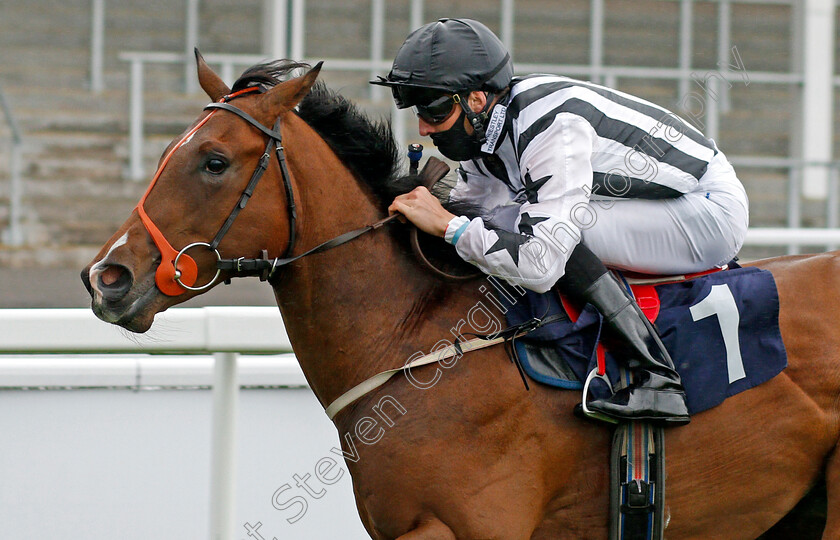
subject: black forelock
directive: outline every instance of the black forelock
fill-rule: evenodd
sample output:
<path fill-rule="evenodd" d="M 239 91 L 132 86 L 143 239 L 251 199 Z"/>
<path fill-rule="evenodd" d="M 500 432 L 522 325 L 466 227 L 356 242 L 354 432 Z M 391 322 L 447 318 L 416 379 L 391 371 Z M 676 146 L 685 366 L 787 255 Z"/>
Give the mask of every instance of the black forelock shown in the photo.
<path fill-rule="evenodd" d="M 283 59 L 254 65 L 244 71 L 237 81 L 234 84 L 231 90 L 233 92 L 256 86 L 260 88 L 264 91 L 307 70 L 312 66 L 306 63 Z"/>

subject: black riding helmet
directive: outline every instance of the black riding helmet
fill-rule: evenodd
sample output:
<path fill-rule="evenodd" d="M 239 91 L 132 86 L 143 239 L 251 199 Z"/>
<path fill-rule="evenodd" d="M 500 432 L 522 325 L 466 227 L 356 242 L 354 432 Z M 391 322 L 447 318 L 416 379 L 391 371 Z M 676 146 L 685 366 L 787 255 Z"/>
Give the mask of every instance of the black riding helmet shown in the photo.
<path fill-rule="evenodd" d="M 391 70 L 387 77 L 381 77 L 369 83 L 391 87 L 394 99 L 398 108 L 405 108 L 416 105 L 424 105 L 443 94 L 457 94 L 475 90 L 483 90 L 496 93 L 508 87 L 513 75 L 513 67 L 509 53 L 497 36 L 480 22 L 469 19 L 444 19 L 420 27 L 409 35 L 397 53 Z"/>

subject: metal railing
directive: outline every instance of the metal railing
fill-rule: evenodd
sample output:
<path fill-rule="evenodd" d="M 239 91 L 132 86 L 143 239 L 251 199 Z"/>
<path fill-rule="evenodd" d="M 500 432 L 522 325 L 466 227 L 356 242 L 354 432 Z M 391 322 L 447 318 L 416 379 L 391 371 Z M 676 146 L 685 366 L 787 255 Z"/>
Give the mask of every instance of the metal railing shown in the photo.
<path fill-rule="evenodd" d="M 145 177 L 144 162 L 144 104 L 145 64 L 179 64 L 184 63 L 194 70 L 194 58 L 192 54 L 185 60 L 184 54 L 173 52 L 121 52 L 118 58 L 130 64 L 129 134 L 129 159 L 128 176 L 133 180 L 140 180 Z M 244 54 L 211 54 L 203 55 L 208 64 L 221 67 L 219 74 L 225 82 L 231 85 L 235 77 L 234 73 L 237 66 L 248 66 L 266 60 L 265 56 Z M 337 59 L 326 59 L 324 64 L 337 71 L 354 71 L 367 72 L 389 68 L 389 63 L 381 60 L 377 62 L 369 60 Z M 395 122 L 395 133 L 404 133 L 404 124 Z M 402 111 L 398 111 L 392 104 L 392 118 L 403 117 Z M 319 60 L 303 59 L 311 64 Z M 399 142 L 404 140 L 398 135 Z"/>
<path fill-rule="evenodd" d="M 680 104 L 691 95 L 691 86 L 706 74 L 698 75 L 692 65 L 693 0 L 672 0 L 680 3 L 680 36 L 677 66 L 672 68 L 646 67 L 604 66 L 605 16 L 603 0 L 590 0 L 590 56 L 588 65 L 534 63 L 515 61 L 518 73 L 548 72 L 586 78 L 613 87 L 619 85 L 619 79 L 656 79 L 677 81 Z M 718 138 L 721 112 L 729 111 L 730 105 L 728 83 L 741 80 L 744 74 L 731 70 L 731 6 L 737 3 L 789 5 L 794 9 L 792 24 L 794 31 L 800 26 L 801 10 L 793 0 L 717 0 L 718 38 L 715 46 L 718 67 L 713 76 L 704 79 L 704 132 L 712 139 Z M 143 179 L 142 154 L 142 109 L 143 65 L 149 63 L 184 63 L 186 79 L 194 80 L 192 53 L 166 53 L 122 52 L 119 59 L 130 62 L 132 77 L 130 157 L 129 176 L 133 179 Z M 312 62 L 323 59 L 305 59 L 305 27 L 306 0 L 293 0 L 293 10 L 288 9 L 288 0 L 265 0 L 265 12 L 273 16 L 279 11 L 283 16 L 272 19 L 281 27 L 263 29 L 264 33 L 273 32 L 282 34 L 282 39 L 269 52 L 278 58 L 289 50 L 285 42 L 290 40 L 292 57 Z M 385 29 L 389 24 L 384 0 L 371 0 L 369 58 L 343 59 L 326 59 L 325 66 L 330 70 L 369 72 L 371 77 L 388 71 L 391 61 L 384 56 Z M 515 0 L 499 0 L 499 18 L 500 36 L 515 57 L 514 39 Z M 749 72 L 749 82 L 788 85 L 803 85 L 801 66 L 795 64 L 793 72 Z M 265 55 L 207 55 L 208 62 L 213 56 L 222 67 L 222 78 L 231 81 L 234 66 L 245 66 L 265 59 Z M 425 1 L 411 0 L 407 31 L 424 23 Z M 408 117 L 392 107 L 392 119 L 397 140 L 401 144 L 412 137 L 405 132 Z M 386 97 L 381 88 L 372 86 L 368 89 L 373 102 L 381 103 Z M 794 49 L 799 39 L 795 31 L 791 33 Z M 184 32 L 199 39 L 194 29 Z"/>
<path fill-rule="evenodd" d="M 263 51 L 277 58 L 285 57 L 288 50 L 293 58 L 302 58 L 304 50 L 304 36 L 302 25 L 306 15 L 306 0 L 292 0 L 292 10 L 288 8 L 289 0 L 263 0 Z M 104 88 L 103 75 L 103 64 L 105 41 L 105 0 L 91 0 L 90 51 L 90 88 L 97 93 Z M 796 0 L 708 0 L 717 3 L 722 7 L 719 13 L 719 49 L 726 50 L 730 34 L 730 8 L 732 4 L 797 5 Z M 603 57 L 604 16 L 603 0 L 590 0 L 591 23 L 590 44 L 592 64 L 596 66 Z M 200 41 L 200 29 L 198 23 L 199 0 L 185 0 L 184 42 L 187 55 Z M 500 37 L 508 45 L 513 44 L 515 12 L 515 0 L 500 0 Z M 371 0 L 372 22 L 372 42 L 381 43 L 384 33 L 384 28 L 377 14 L 383 13 L 384 0 Z M 410 0 L 411 28 L 417 28 L 424 20 L 424 0 Z M 681 3 L 681 26 L 689 30 L 691 26 L 693 0 L 669 0 Z M 688 31 L 680 43 L 680 63 L 684 68 L 690 60 L 691 39 Z M 191 73 L 185 71 L 185 88 L 194 89 Z M 298 26 L 289 24 L 298 20 Z"/>
<path fill-rule="evenodd" d="M 840 173 L 840 161 L 811 161 L 779 156 L 729 156 L 729 160 L 739 169 L 784 169 L 788 173 L 787 226 L 798 231 L 802 224 L 802 198 L 803 170 L 824 169 L 828 174 L 828 195 L 826 199 L 826 228 L 840 227 Z M 144 160 L 143 110 L 144 64 L 178 64 L 185 61 L 183 54 L 172 52 L 125 52 L 120 54 L 120 59 L 131 64 L 129 160 L 129 177 L 138 181 L 145 177 Z M 618 86 L 620 79 L 646 79 L 673 80 L 692 79 L 693 73 L 680 68 L 666 68 L 523 63 L 516 66 L 522 72 L 555 72 L 573 76 L 601 77 L 608 87 Z M 264 56 L 239 54 L 206 54 L 205 58 L 211 65 L 220 66 L 220 76 L 229 84 L 233 82 L 236 67 L 248 66 L 264 60 Z M 324 65 L 335 71 L 367 72 L 377 70 L 381 73 L 390 69 L 390 62 L 384 60 L 350 59 L 326 59 Z M 409 126 L 414 126 L 407 118 L 405 111 L 397 110 L 391 99 L 385 98 L 391 109 L 393 131 L 401 149 L 413 135 L 406 132 Z M 749 73 L 750 81 L 757 83 L 801 84 L 803 77 L 799 74 L 754 71 Z M 723 96 L 707 88 L 704 120 L 716 125 Z M 770 245 L 787 245 L 788 254 L 798 253 L 800 245 L 824 245 L 833 249 L 840 242 L 811 242 L 803 241 L 770 242 Z M 742 73 L 722 72 L 719 79 L 709 79 L 708 83 L 717 83 L 721 80 L 736 82 L 742 79 Z M 753 236 L 752 238 L 771 238 L 771 236 Z M 836 77 L 835 84 L 840 85 L 840 77 Z M 316 59 L 305 59 L 312 64 Z M 195 61 L 190 57 L 189 65 Z"/>
<path fill-rule="evenodd" d="M 825 171 L 828 179 L 827 196 L 825 200 L 825 223 L 827 228 L 835 228 L 840 227 L 840 161 L 810 161 L 792 158 L 763 156 L 733 156 L 728 159 L 737 169 L 779 169 L 788 171 L 787 226 L 791 228 L 799 228 L 802 223 L 802 204 L 801 197 L 803 172 L 809 169 L 816 169 Z"/>
<path fill-rule="evenodd" d="M 603 0 L 590 0 L 590 56 L 588 65 L 553 64 L 516 62 L 518 72 L 549 72 L 586 77 L 593 81 L 616 87 L 620 78 L 637 78 L 673 80 L 678 82 L 680 104 L 691 94 L 690 87 L 698 77 L 692 67 L 693 47 L 691 38 L 693 22 L 693 0 L 672 0 L 680 3 L 680 35 L 678 65 L 672 68 L 604 66 L 605 17 Z M 714 139 L 718 137 L 720 112 L 729 110 L 729 89 L 725 82 L 740 80 L 742 75 L 731 72 L 731 5 L 737 3 L 792 5 L 795 11 L 793 19 L 798 19 L 797 3 L 790 0 L 718 0 L 718 36 L 716 47 L 718 70 L 707 82 L 706 95 L 716 97 L 705 102 L 705 134 Z M 266 25 L 264 32 L 282 34 L 277 44 L 266 52 L 277 57 L 291 51 L 293 59 L 305 59 L 305 31 L 306 1 L 293 0 L 293 10 L 288 10 L 288 0 L 265 0 L 264 11 L 273 17 L 277 13 L 283 15 L 272 18 L 280 26 L 272 29 Z M 385 29 L 389 24 L 384 0 L 371 0 L 369 58 L 327 60 L 326 67 L 333 70 L 370 72 L 372 76 L 386 72 L 390 67 L 390 60 L 384 56 Z M 120 54 L 121 59 L 131 62 L 132 73 L 142 77 L 143 64 L 150 63 L 184 63 L 185 88 L 194 88 L 193 58 L 188 42 L 187 54 L 133 52 Z M 515 57 L 514 41 L 515 0 L 499 0 L 500 36 Z M 803 84 L 802 73 L 751 72 L 748 80 L 758 83 Z M 140 131 L 136 114 L 132 113 L 131 163 L 129 167 L 131 179 L 143 178 L 142 167 L 137 160 L 140 149 L 136 136 Z M 409 30 L 418 27 L 424 22 L 424 0 L 410 0 Z M 222 61 L 222 66 L 245 65 L 266 59 L 264 55 L 212 55 L 217 57 L 226 56 L 229 61 Z M 187 17 L 187 42 L 198 41 L 195 24 Z M 370 86 L 370 98 L 377 103 L 386 97 L 381 88 Z M 132 89 L 132 111 L 139 110 L 135 96 L 142 83 L 133 78 Z M 392 110 L 395 128 L 403 128 L 406 118 Z M 408 140 L 403 129 L 395 129 L 398 141 Z M 293 44 L 291 48 L 285 46 L 287 40 Z M 792 25 L 796 28 L 799 22 L 792 20 Z M 793 42 L 799 39 L 792 32 Z"/>
<path fill-rule="evenodd" d="M 183 54 L 172 52 L 147 52 L 128 51 L 120 53 L 119 58 L 130 64 L 129 135 L 129 177 L 135 181 L 145 178 L 143 163 L 143 141 L 145 64 L 178 64 L 186 62 L 192 69 L 194 62 L 192 55 L 186 60 Z M 518 73 L 541 72 L 559 73 L 572 76 L 584 76 L 593 79 L 602 79 L 608 87 L 616 87 L 621 79 L 691 80 L 697 74 L 689 69 L 673 68 L 580 65 L 566 64 L 522 63 L 516 65 Z M 708 87 L 705 92 L 704 115 L 708 125 L 716 132 L 719 124 L 720 106 L 723 94 L 711 88 L 722 80 L 735 82 L 743 79 L 741 73 L 721 72 L 718 77 L 707 80 Z M 384 73 L 390 69 L 390 61 L 365 59 L 313 59 L 302 59 L 310 64 L 323 60 L 326 68 L 335 71 L 346 71 Z M 205 59 L 209 64 L 220 66 L 220 75 L 227 83 L 232 83 L 236 66 L 247 66 L 266 60 L 263 55 L 237 54 L 206 54 Z M 381 95 L 378 103 L 390 106 L 394 134 L 400 147 L 413 135 L 406 132 L 409 123 L 405 111 L 398 111 L 390 98 Z M 749 80 L 756 83 L 801 84 L 802 78 L 801 74 L 770 72 L 749 72 Z"/>
<path fill-rule="evenodd" d="M 97 94 L 104 90 L 104 79 L 103 70 L 104 60 L 105 26 L 105 0 L 91 0 L 90 55 L 89 82 L 90 90 Z"/>
<path fill-rule="evenodd" d="M 9 194 L 9 226 L 4 232 L 2 242 L 12 246 L 19 246 L 23 244 L 23 234 L 21 221 L 22 211 L 23 184 L 22 175 L 22 148 L 23 144 L 22 133 L 4 93 L 0 87 L 0 106 L 11 133 L 11 142 L 9 168 L 10 185 Z"/>
<path fill-rule="evenodd" d="M 516 62 L 518 73 L 550 72 L 585 78 L 613 87 L 628 79 L 665 80 L 678 82 L 678 96 L 703 97 L 697 104 L 703 111 L 704 132 L 713 139 L 718 136 L 721 114 L 729 109 L 729 86 L 736 82 L 804 86 L 805 80 L 801 58 L 802 6 L 790 0 L 717 0 L 718 34 L 716 45 L 718 70 L 710 77 L 706 73 L 698 75 L 691 65 L 692 51 L 693 0 L 672 0 L 680 3 L 680 30 L 679 53 L 676 68 L 604 66 L 604 0 L 590 0 L 590 62 L 586 65 Z M 731 65 L 731 6 L 738 3 L 789 5 L 793 8 L 791 40 L 793 62 L 791 72 L 737 71 Z M 787 225 L 796 228 L 802 224 L 800 192 L 826 199 L 828 205 L 826 223 L 830 227 L 837 226 L 837 166 L 822 157 L 806 162 L 785 157 L 732 157 L 730 161 L 742 168 L 787 168 L 789 178 Z M 184 64 L 187 76 L 194 79 L 192 54 L 167 53 L 125 52 L 119 58 L 131 64 L 131 101 L 129 155 L 129 177 L 138 180 L 144 178 L 143 157 L 143 91 L 144 64 Z M 382 74 L 390 68 L 390 61 L 383 56 L 386 4 L 381 0 L 371 0 L 371 32 L 368 58 L 344 59 L 325 59 L 325 66 L 331 70 Z M 288 10 L 288 0 L 266 0 L 266 9 L 271 5 L 283 12 L 282 18 L 284 38 L 280 51 L 285 53 L 286 31 L 291 32 L 294 53 L 302 57 L 305 49 L 303 26 L 306 9 L 306 0 L 294 0 L 293 9 Z M 205 56 L 211 64 L 220 65 L 222 78 L 232 82 L 236 67 L 245 66 L 265 60 L 265 55 L 209 54 Z M 378 87 L 370 87 L 371 97 L 376 104 L 389 103 L 395 136 L 401 147 L 415 136 L 406 130 L 411 123 L 405 111 L 398 111 Z M 499 12 L 501 36 L 513 53 L 515 0 L 501 0 Z M 424 0 L 411 0 L 409 22 L 411 29 L 423 23 Z M 790 147 L 799 149 L 803 144 L 795 129 Z M 830 80 L 834 87 L 840 86 L 840 75 Z M 799 246 L 791 243 L 787 251 L 795 253 Z M 321 59 L 304 59 L 311 63 Z M 689 89 L 700 84 L 693 92 Z"/>

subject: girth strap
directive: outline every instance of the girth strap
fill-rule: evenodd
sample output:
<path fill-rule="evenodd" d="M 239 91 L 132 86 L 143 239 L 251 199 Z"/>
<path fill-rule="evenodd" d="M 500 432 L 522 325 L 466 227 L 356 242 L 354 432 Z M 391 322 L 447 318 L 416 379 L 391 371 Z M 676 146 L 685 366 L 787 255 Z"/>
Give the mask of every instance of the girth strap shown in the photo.
<path fill-rule="evenodd" d="M 503 342 L 504 338 L 500 337 L 492 340 L 484 340 L 477 338 L 441 349 L 416 359 L 400 367 L 381 372 L 353 387 L 333 401 L 324 411 L 330 420 L 334 419 L 336 415 L 348 405 L 389 381 L 396 374 L 410 369 L 437 362 L 475 350 L 492 346 Z"/>
<path fill-rule="evenodd" d="M 643 421 L 629 421 L 621 424 L 615 428 L 611 454 L 610 511 L 610 540 L 662 540 L 664 536 L 665 520 L 665 452 L 663 428 Z"/>

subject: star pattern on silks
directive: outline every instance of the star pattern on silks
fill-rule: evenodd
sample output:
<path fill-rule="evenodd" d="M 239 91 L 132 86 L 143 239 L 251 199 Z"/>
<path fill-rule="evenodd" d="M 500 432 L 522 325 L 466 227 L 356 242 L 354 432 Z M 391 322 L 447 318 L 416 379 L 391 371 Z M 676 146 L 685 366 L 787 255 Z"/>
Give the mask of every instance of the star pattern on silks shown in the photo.
<path fill-rule="evenodd" d="M 493 231 L 498 235 L 498 240 L 485 252 L 485 256 L 501 250 L 506 250 L 516 265 L 518 266 L 519 258 L 519 247 L 529 241 L 529 238 L 523 235 L 502 230 Z"/>
<path fill-rule="evenodd" d="M 527 171 L 523 177 L 525 190 L 528 202 L 533 204 L 538 202 L 538 191 L 546 182 L 552 178 L 552 175 L 548 175 L 532 181 L 530 171 Z"/>
<path fill-rule="evenodd" d="M 550 219 L 546 217 L 531 217 L 527 212 L 522 214 L 518 228 L 519 228 L 520 232 L 526 235 L 530 236 L 534 236 L 533 226 L 544 221 Z"/>

